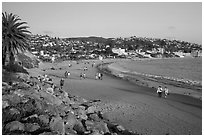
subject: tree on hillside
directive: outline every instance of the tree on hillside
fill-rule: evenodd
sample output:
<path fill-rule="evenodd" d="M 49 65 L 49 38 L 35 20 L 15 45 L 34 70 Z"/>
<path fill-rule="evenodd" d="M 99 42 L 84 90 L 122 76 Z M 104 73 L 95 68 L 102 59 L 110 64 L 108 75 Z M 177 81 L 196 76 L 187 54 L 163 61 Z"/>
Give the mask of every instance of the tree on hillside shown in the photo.
<path fill-rule="evenodd" d="M 25 51 L 28 47 L 29 44 L 28 44 L 31 32 L 27 30 L 30 27 L 26 26 L 25 27 L 26 22 L 21 22 L 21 20 L 18 16 L 11 13 L 9 14 L 5 12 L 6 13 L 2 13 L 2 57 L 2 65 L 5 66 L 6 57 L 8 56 L 10 65 L 14 64 L 15 59 L 14 55 L 18 53 L 18 50 Z"/>

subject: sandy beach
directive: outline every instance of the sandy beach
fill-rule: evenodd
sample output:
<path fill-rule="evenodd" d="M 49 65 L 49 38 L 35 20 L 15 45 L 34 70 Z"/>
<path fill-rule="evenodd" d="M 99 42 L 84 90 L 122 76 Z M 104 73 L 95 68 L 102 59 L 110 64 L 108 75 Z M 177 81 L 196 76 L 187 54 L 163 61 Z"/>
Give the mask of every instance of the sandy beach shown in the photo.
<path fill-rule="evenodd" d="M 170 94 L 167 99 L 162 98 L 158 98 L 155 89 L 153 88 L 142 86 L 136 84 L 105 73 L 104 74 L 103 80 L 95 80 L 95 75 L 98 70 L 95 65 L 94 67 L 91 66 L 94 61 L 83 61 L 78 64 L 74 61 L 65 61 L 65 62 L 50 64 L 52 63 L 46 63 L 40 64 L 40 68 L 30 69 L 29 72 L 30 74 L 36 76 L 40 74 L 46 74 L 50 76 L 53 80 L 55 84 L 59 85 L 60 78 L 64 77 L 64 73 L 66 70 L 72 72 L 69 78 L 65 79 L 65 85 L 62 89 L 74 95 L 77 95 L 87 99 L 100 99 L 102 103 L 98 104 L 98 109 L 100 109 L 103 113 L 106 118 L 113 122 L 116 122 L 122 125 L 127 129 L 134 131 L 140 134 L 155 135 L 164 135 L 168 134 L 175 135 L 184 135 L 191 134 L 198 135 L 202 134 L 202 101 L 198 99 L 183 95 L 175 94 Z M 89 70 L 85 72 L 88 78 L 80 80 L 79 76 L 83 69 L 85 65 Z M 103 63 L 112 62 L 117 60 L 104 60 Z M 103 62 L 95 60 L 96 65 Z M 69 62 L 73 67 L 68 67 Z M 55 69 L 50 69 L 53 67 Z"/>

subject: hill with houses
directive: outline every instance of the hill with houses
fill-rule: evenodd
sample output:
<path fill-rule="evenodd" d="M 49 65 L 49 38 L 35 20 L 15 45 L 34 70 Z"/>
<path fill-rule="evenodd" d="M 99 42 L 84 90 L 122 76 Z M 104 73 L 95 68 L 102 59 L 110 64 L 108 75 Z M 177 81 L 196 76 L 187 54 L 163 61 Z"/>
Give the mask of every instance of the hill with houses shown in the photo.
<path fill-rule="evenodd" d="M 68 60 L 91 59 L 96 59 L 100 56 L 104 58 L 160 58 L 181 57 L 190 56 L 197 57 L 202 56 L 202 45 L 197 44 L 183 41 L 153 38 L 140 37 L 134 36 L 126 38 L 107 38 L 91 36 L 92 37 L 63 38 L 51 37 L 47 35 L 32 35 L 30 43 L 30 51 L 40 59 L 44 61 L 61 60 L 65 60 L 70 59 Z"/>

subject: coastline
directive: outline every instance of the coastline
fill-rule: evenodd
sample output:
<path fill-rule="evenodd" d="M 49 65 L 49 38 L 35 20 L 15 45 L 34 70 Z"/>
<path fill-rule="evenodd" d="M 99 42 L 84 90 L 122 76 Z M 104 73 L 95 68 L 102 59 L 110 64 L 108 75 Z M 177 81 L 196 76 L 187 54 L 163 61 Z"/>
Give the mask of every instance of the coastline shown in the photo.
<path fill-rule="evenodd" d="M 116 63 L 121 60 L 113 60 L 115 61 L 102 62 L 100 65 L 99 63 L 97 67 L 100 71 L 104 72 L 109 75 L 120 78 L 124 80 L 128 80 L 128 81 L 138 85 L 156 89 L 159 85 L 166 86 L 170 89 L 170 93 L 178 94 L 192 97 L 197 99 L 202 100 L 202 83 L 198 83 L 193 81 L 181 79 L 177 79 L 172 77 L 165 77 L 156 75 L 152 75 L 143 73 L 139 73 L 134 71 L 127 70 Z"/>
<path fill-rule="evenodd" d="M 115 122 L 119 124 L 124 126 L 124 128 L 137 133 L 142 134 L 154 135 L 177 134 L 201 134 L 201 129 L 202 125 L 201 121 L 202 117 L 202 101 L 188 96 L 180 95 L 172 93 L 167 99 L 162 98 L 158 99 L 155 89 L 143 86 L 139 86 L 131 82 L 127 79 L 122 80 L 121 78 L 113 75 L 108 75 L 104 74 L 103 80 L 95 80 L 95 75 L 100 69 L 100 64 L 105 63 L 103 64 L 124 60 L 120 59 L 112 60 L 104 59 L 103 61 L 95 60 L 83 60 L 78 64 L 72 61 L 62 62 L 58 64 L 45 64 L 40 65 L 41 69 L 37 69 L 38 73 L 46 74 L 52 78 L 53 78 L 53 82 L 57 85 L 61 77 L 64 77 L 64 71 L 68 69 L 71 73 L 71 77 L 69 79 L 65 79 L 65 84 L 63 89 L 68 93 L 82 97 L 89 100 L 99 99 L 102 102 L 97 105 L 97 109 L 103 112 L 105 118 L 114 123 Z M 87 80 L 80 80 L 79 74 L 83 71 L 84 66 L 88 66 L 87 76 Z M 95 67 L 90 66 L 92 61 L 96 63 Z M 68 63 L 72 64 L 71 68 L 68 67 Z M 54 70 L 50 69 L 54 65 Z M 31 70 L 32 74 L 35 71 Z M 98 69 L 94 68 L 97 66 Z"/>

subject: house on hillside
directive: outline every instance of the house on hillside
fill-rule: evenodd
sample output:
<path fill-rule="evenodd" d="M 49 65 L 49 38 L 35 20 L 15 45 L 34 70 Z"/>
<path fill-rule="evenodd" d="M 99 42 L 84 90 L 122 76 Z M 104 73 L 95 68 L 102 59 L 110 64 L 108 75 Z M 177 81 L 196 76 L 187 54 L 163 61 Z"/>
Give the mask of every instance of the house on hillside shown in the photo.
<path fill-rule="evenodd" d="M 113 48 L 112 51 L 112 52 L 117 54 L 120 55 L 127 55 L 127 52 L 126 54 L 125 49 L 118 48 L 117 50 L 117 48 Z"/>

